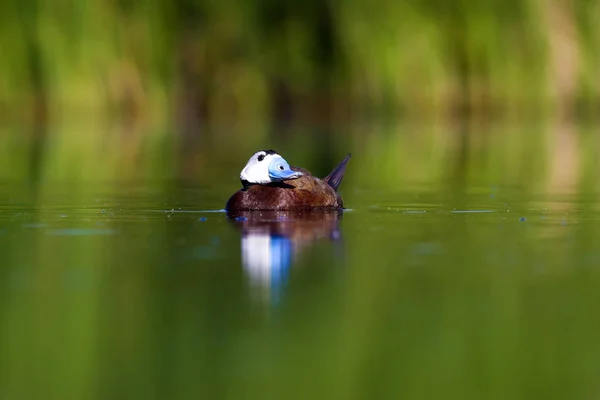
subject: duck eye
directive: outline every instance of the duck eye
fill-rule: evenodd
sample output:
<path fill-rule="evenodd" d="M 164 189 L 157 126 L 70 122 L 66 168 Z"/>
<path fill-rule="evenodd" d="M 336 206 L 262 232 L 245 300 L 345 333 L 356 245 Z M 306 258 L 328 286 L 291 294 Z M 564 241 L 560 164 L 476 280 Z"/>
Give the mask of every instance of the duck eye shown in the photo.
<path fill-rule="evenodd" d="M 258 156 L 258 160 L 259 162 L 264 160 L 265 156 L 265 155 L 262 154 Z"/>
<path fill-rule="evenodd" d="M 281 164 L 279 167 L 280 170 L 284 170 L 284 168 Z"/>

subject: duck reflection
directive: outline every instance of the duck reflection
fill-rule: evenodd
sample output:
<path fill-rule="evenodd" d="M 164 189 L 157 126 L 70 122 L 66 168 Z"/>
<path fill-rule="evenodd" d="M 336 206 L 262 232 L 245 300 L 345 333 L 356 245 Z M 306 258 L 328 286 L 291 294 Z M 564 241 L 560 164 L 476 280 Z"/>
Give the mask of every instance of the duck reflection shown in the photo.
<path fill-rule="evenodd" d="M 282 292 L 287 282 L 291 266 L 303 251 L 319 240 L 326 239 L 336 241 L 340 239 L 339 222 L 342 215 L 342 211 L 311 211 L 307 212 L 289 211 L 241 211 L 228 213 L 229 217 L 241 231 L 242 264 L 254 292 L 264 300 L 276 303 L 280 300 Z"/>

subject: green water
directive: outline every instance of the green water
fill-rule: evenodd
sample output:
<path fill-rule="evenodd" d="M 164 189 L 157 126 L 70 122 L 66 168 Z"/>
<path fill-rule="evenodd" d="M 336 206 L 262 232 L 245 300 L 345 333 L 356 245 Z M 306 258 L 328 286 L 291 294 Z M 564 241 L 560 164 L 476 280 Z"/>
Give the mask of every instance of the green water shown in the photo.
<path fill-rule="evenodd" d="M 368 145 L 360 139 L 333 141 L 336 149 L 311 159 L 316 149 L 278 145 L 289 161 L 325 175 L 348 150 L 354 153 L 341 189 L 348 209 L 343 215 L 252 214 L 233 221 L 222 210 L 229 195 L 239 188 L 238 172 L 259 144 L 246 143 L 232 153 L 206 141 L 184 167 L 155 179 L 117 178 L 59 179 L 51 173 L 39 181 L 7 179 L 0 189 L 0 399 L 284 399 L 445 398 L 468 399 L 596 398 L 600 393 L 600 323 L 600 246 L 600 207 L 593 181 L 595 141 L 582 133 L 574 150 L 560 141 L 554 154 L 523 142 L 510 150 L 516 134 L 473 138 L 495 146 L 445 147 L 440 162 L 440 140 L 427 142 L 395 135 L 396 140 L 413 146 L 390 146 L 390 135 L 373 130 Z M 552 164 L 572 153 L 588 168 L 566 174 L 570 163 Z M 316 143 L 292 134 L 289 143 Z M 55 161 L 41 170 L 60 170 Z"/>

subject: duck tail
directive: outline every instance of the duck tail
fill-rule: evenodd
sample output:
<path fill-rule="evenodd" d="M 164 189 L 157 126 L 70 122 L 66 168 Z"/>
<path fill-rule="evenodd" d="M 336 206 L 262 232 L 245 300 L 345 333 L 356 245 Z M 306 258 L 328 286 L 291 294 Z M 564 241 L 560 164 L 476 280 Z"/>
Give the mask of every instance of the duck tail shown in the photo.
<path fill-rule="evenodd" d="M 341 183 L 343 179 L 347 162 L 348 162 L 351 157 L 351 153 L 349 153 L 339 165 L 334 168 L 330 174 L 323 179 L 326 183 L 330 185 L 336 192 Z"/>

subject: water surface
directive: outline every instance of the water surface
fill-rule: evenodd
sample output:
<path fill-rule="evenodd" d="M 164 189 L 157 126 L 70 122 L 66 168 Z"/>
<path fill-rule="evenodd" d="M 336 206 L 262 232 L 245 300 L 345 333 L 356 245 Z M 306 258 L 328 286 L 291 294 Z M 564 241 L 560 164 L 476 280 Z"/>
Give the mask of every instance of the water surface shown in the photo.
<path fill-rule="evenodd" d="M 514 178 L 510 168 L 499 175 L 478 165 L 477 151 L 471 150 L 468 169 L 448 168 L 448 179 L 438 180 L 435 173 L 414 169 L 397 173 L 398 185 L 389 173 L 395 159 L 380 160 L 358 153 L 341 188 L 348 209 L 342 214 L 247 213 L 231 219 L 222 209 L 229 195 L 240 186 L 236 176 L 241 166 L 229 160 L 208 163 L 206 173 L 177 179 L 49 179 L 33 183 L 26 180 L 7 180 L 0 186 L 0 399 L 156 398 L 306 399 L 421 398 L 593 398 L 600 395 L 599 372 L 600 250 L 597 239 L 600 232 L 600 210 L 594 185 L 569 185 L 560 167 L 557 180 L 532 170 L 522 174 L 532 180 Z M 292 155 L 293 162 L 325 175 L 341 157 L 324 158 L 320 165 L 302 162 L 302 156 Z M 374 182 L 363 169 L 383 171 Z M 479 170 L 474 179 L 459 179 Z M 428 146 L 416 152 L 426 158 Z"/>

